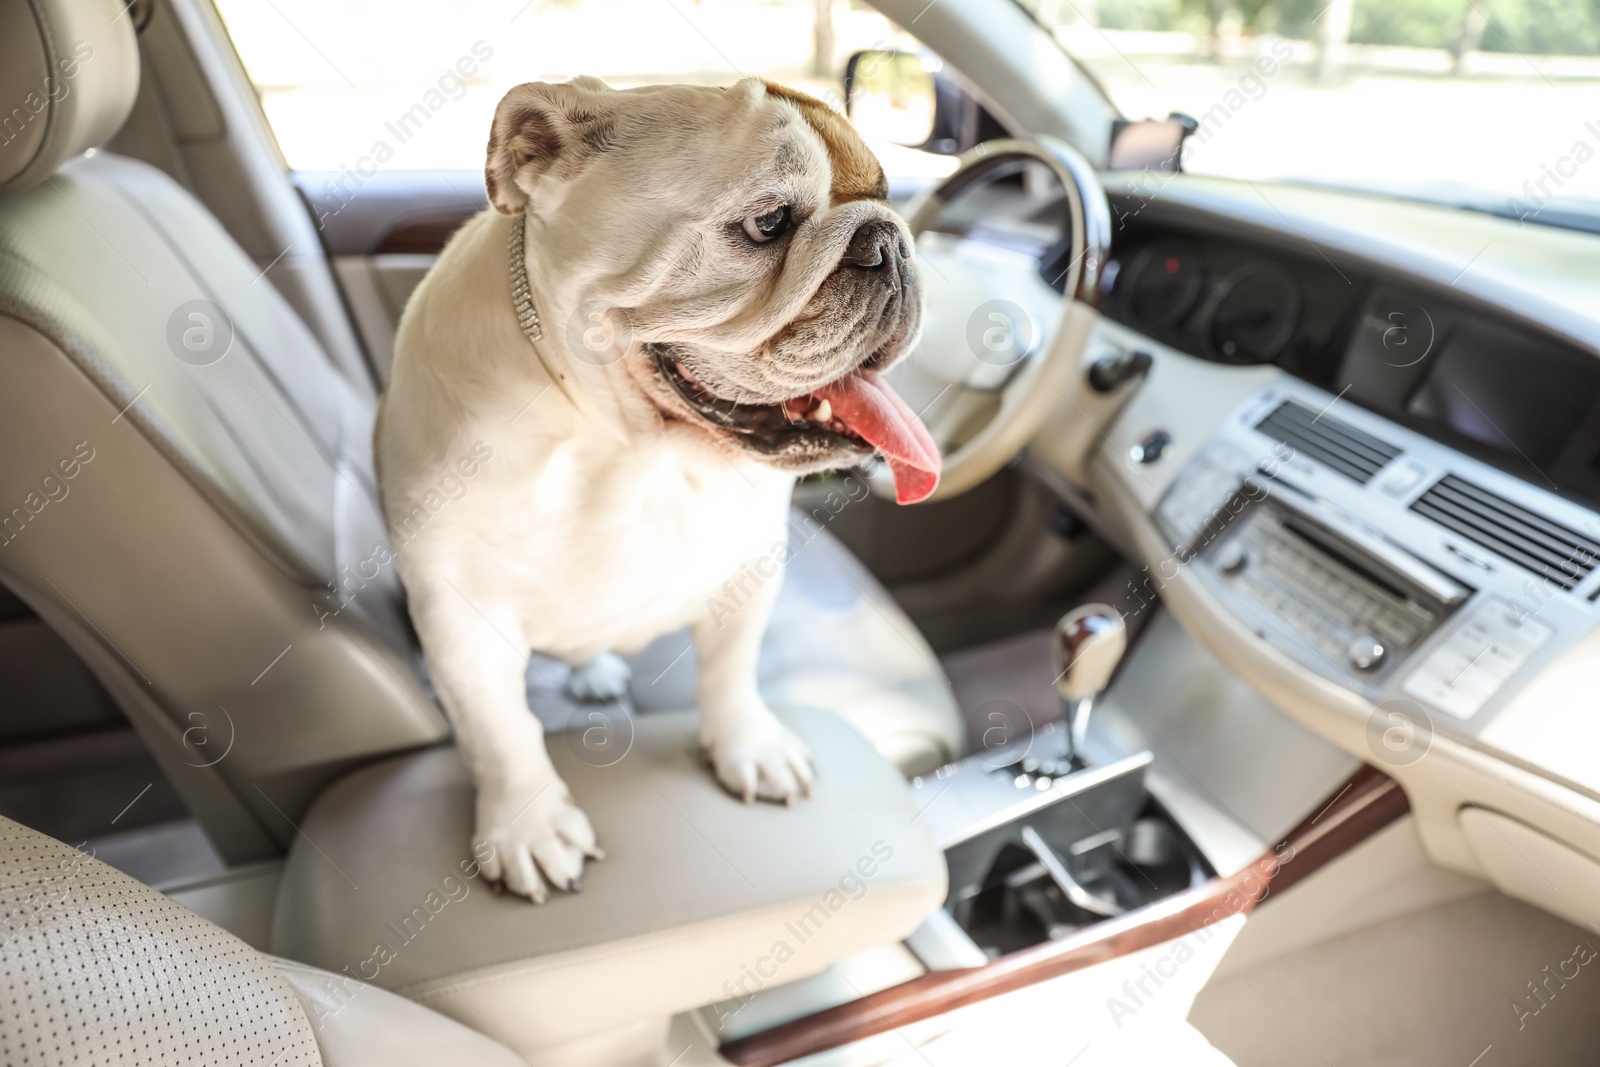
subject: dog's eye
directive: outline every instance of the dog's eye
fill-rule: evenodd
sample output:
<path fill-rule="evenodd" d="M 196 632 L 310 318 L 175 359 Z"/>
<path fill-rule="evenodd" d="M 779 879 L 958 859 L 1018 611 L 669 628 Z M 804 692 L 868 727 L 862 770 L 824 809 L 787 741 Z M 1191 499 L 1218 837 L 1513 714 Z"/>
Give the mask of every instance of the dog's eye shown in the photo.
<path fill-rule="evenodd" d="M 755 243 L 765 243 L 783 235 L 791 226 L 791 208 L 787 204 L 766 213 L 748 218 L 743 222 L 743 228 L 747 236 Z"/>

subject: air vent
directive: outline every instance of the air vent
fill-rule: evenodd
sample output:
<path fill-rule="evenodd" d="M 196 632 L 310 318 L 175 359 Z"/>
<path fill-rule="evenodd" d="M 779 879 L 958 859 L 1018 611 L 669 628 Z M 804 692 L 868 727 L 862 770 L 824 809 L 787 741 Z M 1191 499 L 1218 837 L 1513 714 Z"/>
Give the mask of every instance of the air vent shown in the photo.
<path fill-rule="evenodd" d="M 1447 475 L 1412 504 L 1412 510 L 1570 591 L 1594 569 L 1600 549 L 1599 541 L 1533 512 L 1454 475 Z"/>
<path fill-rule="evenodd" d="M 1256 425 L 1258 431 L 1289 445 L 1363 485 L 1400 452 L 1399 448 L 1292 400 L 1286 400 Z"/>

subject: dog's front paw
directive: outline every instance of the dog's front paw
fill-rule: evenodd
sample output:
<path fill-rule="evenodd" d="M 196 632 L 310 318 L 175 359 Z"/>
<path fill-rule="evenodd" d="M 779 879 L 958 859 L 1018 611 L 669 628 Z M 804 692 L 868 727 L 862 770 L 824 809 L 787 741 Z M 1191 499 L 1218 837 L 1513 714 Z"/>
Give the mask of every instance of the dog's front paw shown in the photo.
<path fill-rule="evenodd" d="M 718 779 L 725 787 L 748 803 L 757 798 L 794 803 L 798 797 L 811 795 L 815 775 L 808 748 L 801 739 L 781 724 L 770 712 L 763 708 L 760 713 L 740 716 L 730 726 L 703 730 L 702 739 Z"/>
<path fill-rule="evenodd" d="M 567 684 L 567 691 L 576 700 L 584 702 L 604 702 L 617 699 L 627 694 L 632 676 L 632 670 L 628 663 L 614 653 L 605 652 L 572 669 Z"/>
<path fill-rule="evenodd" d="M 552 776 L 544 784 L 527 788 L 479 790 L 475 844 L 488 844 L 492 857 L 480 865 L 486 879 L 541 904 L 547 899 L 546 883 L 571 891 L 579 890 L 585 858 L 599 860 L 604 858 L 587 817 L 573 802 L 564 782 Z"/>

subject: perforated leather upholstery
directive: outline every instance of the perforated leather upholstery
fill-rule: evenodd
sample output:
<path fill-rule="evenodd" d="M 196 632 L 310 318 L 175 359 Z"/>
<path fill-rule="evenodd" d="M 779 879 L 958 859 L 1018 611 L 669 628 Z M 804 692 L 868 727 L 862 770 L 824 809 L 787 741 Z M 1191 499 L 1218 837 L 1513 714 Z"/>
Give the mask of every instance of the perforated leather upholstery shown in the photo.
<path fill-rule="evenodd" d="M 36 1067 L 75 1063 L 117 1063 L 157 1067 L 184 1062 L 217 1066 L 277 1063 L 285 1067 L 314 1067 L 322 1062 L 312 1029 L 290 984 L 268 961 L 245 943 L 133 879 L 68 846 L 8 820 L 0 822 L 0 1064 Z"/>
<path fill-rule="evenodd" d="M 522 1062 L 502 1045 L 432 1011 L 347 976 L 268 957 L 158 892 L 65 844 L 0 817 L 0 1063 L 10 1067 L 63 1067 L 74 1064 L 170 1067 L 186 1064 L 208 1067 L 508 1067 Z"/>

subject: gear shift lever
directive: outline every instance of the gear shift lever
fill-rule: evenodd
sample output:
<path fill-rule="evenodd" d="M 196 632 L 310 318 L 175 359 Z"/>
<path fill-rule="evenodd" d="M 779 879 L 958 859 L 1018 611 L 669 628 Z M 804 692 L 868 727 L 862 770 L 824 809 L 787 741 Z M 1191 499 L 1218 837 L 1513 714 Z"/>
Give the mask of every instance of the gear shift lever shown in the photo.
<path fill-rule="evenodd" d="M 1055 685 L 1062 699 L 1066 733 L 1066 753 L 1069 764 L 1079 758 L 1095 697 L 1105 688 L 1126 649 L 1126 628 L 1121 616 L 1114 608 L 1104 604 L 1086 604 L 1061 617 L 1054 630 L 1053 657 L 1056 672 Z"/>

